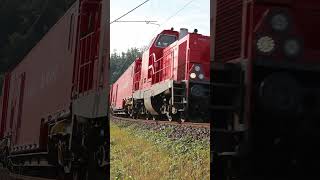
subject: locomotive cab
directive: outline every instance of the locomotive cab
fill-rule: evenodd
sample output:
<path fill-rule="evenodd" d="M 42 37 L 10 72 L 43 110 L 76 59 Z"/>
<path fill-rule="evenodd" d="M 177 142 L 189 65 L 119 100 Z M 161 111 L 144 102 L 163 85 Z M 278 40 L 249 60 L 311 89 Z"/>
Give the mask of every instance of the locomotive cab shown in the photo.
<path fill-rule="evenodd" d="M 196 29 L 193 33 L 189 33 L 187 29 L 182 28 L 179 32 L 172 30 L 165 30 L 158 34 L 151 42 L 147 50 L 143 53 L 142 58 L 137 58 L 112 86 L 111 104 L 113 105 L 113 111 L 121 112 L 126 116 L 146 118 L 174 120 L 183 121 L 187 119 L 193 122 L 197 117 L 202 121 L 207 121 L 208 115 L 210 67 L 210 37 L 198 34 Z"/>
<path fill-rule="evenodd" d="M 151 42 L 147 50 L 143 53 L 142 64 L 142 72 L 141 77 L 142 81 L 141 84 L 143 88 L 149 88 L 152 84 L 152 74 L 154 73 L 155 69 L 154 63 L 159 64 L 157 61 L 163 57 L 163 49 L 165 48 L 177 40 L 178 38 L 179 33 L 177 31 L 169 30 L 164 30 L 155 37 Z"/>
<path fill-rule="evenodd" d="M 142 60 L 140 89 L 133 93 L 133 99 L 143 99 L 143 103 L 147 114 L 154 116 L 164 116 L 170 120 L 174 118 L 184 120 L 198 118 L 202 120 L 208 118 L 208 112 L 207 108 L 209 103 L 208 99 L 209 93 L 209 78 L 210 48 L 209 37 L 197 33 L 197 29 L 194 33 L 189 33 L 187 29 L 182 28 L 179 32 L 171 30 L 163 30 L 158 36 L 152 40 L 148 50 L 143 55 Z"/>

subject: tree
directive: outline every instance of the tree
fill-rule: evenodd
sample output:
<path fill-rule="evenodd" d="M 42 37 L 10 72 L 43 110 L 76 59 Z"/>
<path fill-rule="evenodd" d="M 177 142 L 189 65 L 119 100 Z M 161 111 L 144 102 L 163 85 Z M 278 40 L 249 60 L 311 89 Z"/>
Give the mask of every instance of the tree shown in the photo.
<path fill-rule="evenodd" d="M 76 0 L 2 0 L 0 4 L 0 22 L 1 26 L 0 31 L 0 76 L 11 68 L 18 64 L 41 39 L 45 34 L 58 20 L 75 1 Z"/>
<path fill-rule="evenodd" d="M 110 60 L 110 83 L 114 83 L 129 66 L 133 63 L 135 59 L 142 56 L 143 50 L 145 48 L 130 48 L 132 49 L 128 49 L 127 52 L 123 52 L 119 53 L 115 50 L 111 53 Z"/>

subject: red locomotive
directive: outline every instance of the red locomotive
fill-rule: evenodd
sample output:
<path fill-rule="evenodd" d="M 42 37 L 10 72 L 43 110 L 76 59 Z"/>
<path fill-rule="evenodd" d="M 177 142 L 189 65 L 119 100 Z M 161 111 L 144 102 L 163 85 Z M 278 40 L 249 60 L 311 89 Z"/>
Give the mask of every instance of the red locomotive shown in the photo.
<path fill-rule="evenodd" d="M 320 53 L 319 35 L 320 29 L 320 2 L 315 0 L 216 0 L 211 2 L 212 8 L 212 25 L 213 39 L 211 76 L 212 82 L 212 103 L 214 144 L 212 149 L 215 157 L 213 161 L 216 179 L 229 179 L 233 178 L 246 179 L 272 179 L 276 176 L 280 177 L 291 176 L 286 178 L 291 179 L 303 175 L 302 179 L 314 172 L 317 173 L 317 166 L 312 165 L 319 162 L 319 125 L 318 121 L 320 117 L 319 111 L 320 99 L 319 87 Z M 308 171 L 302 167 L 309 167 Z"/>
<path fill-rule="evenodd" d="M 2 157 L 3 163 L 13 171 L 19 170 L 20 173 L 28 169 L 43 167 L 60 167 L 65 174 L 73 174 L 76 179 L 81 177 L 79 173 L 88 172 L 90 179 L 95 179 L 89 171 L 82 171 L 88 167 L 107 167 L 107 151 L 108 147 L 107 138 L 108 125 L 107 121 L 108 109 L 108 72 L 109 26 L 108 22 L 109 12 L 109 1 L 101 0 L 78 0 L 74 4 L 17 66 L 6 73 L 4 82 L 2 103 L 0 132 Z"/>
<path fill-rule="evenodd" d="M 111 108 L 114 114 L 124 114 L 135 118 L 140 116 L 155 118 L 160 117 L 164 117 L 171 121 L 173 119 L 179 119 L 183 121 L 187 119 L 198 120 L 207 120 L 209 103 L 210 51 L 210 37 L 198 34 L 196 29 L 193 33 L 189 33 L 187 29 L 181 29 L 180 33 L 172 29 L 163 31 L 152 40 L 146 52 L 144 52 L 142 58 L 137 58 L 132 64 L 112 86 L 110 96 Z"/>

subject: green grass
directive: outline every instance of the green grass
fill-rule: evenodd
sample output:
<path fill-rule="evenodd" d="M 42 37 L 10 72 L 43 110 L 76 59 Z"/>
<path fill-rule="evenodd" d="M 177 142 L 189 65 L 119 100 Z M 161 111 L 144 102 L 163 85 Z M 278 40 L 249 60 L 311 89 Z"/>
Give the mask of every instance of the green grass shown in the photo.
<path fill-rule="evenodd" d="M 138 180 L 179 179 L 191 179 L 195 180 L 210 179 L 210 146 L 208 141 L 196 141 L 188 137 L 178 140 L 174 140 L 167 138 L 166 134 L 170 133 L 171 129 L 166 129 L 166 131 L 156 132 L 148 130 L 144 130 L 134 125 L 128 126 L 122 126 L 111 122 L 111 179 Z"/>

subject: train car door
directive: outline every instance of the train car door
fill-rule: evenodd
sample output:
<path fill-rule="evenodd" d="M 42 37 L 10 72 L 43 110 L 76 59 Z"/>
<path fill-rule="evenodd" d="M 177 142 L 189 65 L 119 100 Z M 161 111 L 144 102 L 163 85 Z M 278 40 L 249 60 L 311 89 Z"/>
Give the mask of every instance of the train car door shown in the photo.
<path fill-rule="evenodd" d="M 109 55 L 107 54 L 109 47 L 109 25 L 108 21 L 109 11 L 109 2 L 106 0 L 80 0 L 76 44 L 76 53 L 74 61 L 74 70 L 72 96 L 73 100 L 72 105 L 72 110 L 75 115 L 87 118 L 91 118 L 106 117 L 108 114 L 109 97 L 108 73 L 108 65 Z"/>

